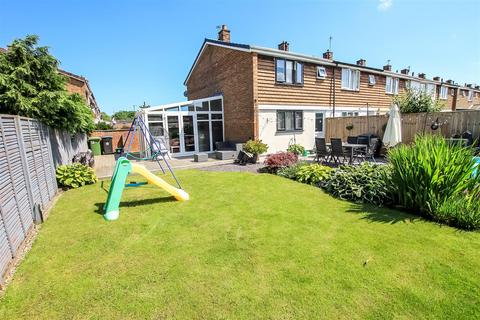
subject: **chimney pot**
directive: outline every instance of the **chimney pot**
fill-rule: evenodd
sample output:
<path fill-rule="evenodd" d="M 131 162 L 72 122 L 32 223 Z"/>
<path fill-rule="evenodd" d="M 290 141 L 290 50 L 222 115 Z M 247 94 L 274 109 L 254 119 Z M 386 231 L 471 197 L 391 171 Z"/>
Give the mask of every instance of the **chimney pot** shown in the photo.
<path fill-rule="evenodd" d="M 402 69 L 401 72 L 400 70 L 401 74 L 408 75 L 409 71 L 409 69 L 408 68 L 404 68 L 406 69 Z"/>
<path fill-rule="evenodd" d="M 419 72 L 418 77 L 424 79 L 426 78 L 426 74 L 424 73 L 420 73 Z"/>
<path fill-rule="evenodd" d="M 329 50 L 328 50 L 324 53 L 323 54 L 323 58 L 326 59 L 333 60 L 333 52 Z"/>
<path fill-rule="evenodd" d="M 356 64 L 360 66 L 366 66 L 366 60 L 364 59 L 360 59 L 358 60 L 357 60 Z"/>
<path fill-rule="evenodd" d="M 436 76 L 432 78 L 434 79 L 432 80 L 436 81 L 440 81 L 440 77 L 438 76 Z"/>
<path fill-rule="evenodd" d="M 227 25 L 222 25 L 220 30 L 218 33 L 218 40 L 226 42 L 230 42 L 230 29 L 229 31 Z"/>
<path fill-rule="evenodd" d="M 392 66 L 389 64 L 385 65 L 383 67 L 384 72 L 385 71 L 391 71 L 392 70 Z"/>
<path fill-rule="evenodd" d="M 289 43 L 286 41 L 281 42 L 278 46 L 278 49 L 282 51 L 289 51 Z"/>

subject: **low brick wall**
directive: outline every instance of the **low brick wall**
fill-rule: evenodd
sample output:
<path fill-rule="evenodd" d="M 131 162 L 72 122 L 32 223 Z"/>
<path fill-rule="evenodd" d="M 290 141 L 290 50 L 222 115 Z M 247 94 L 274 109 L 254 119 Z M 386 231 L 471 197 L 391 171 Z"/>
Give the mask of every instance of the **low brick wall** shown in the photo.
<path fill-rule="evenodd" d="M 121 147 L 125 144 L 126 149 L 131 138 L 131 134 L 127 143 L 125 140 L 127 137 L 129 130 L 127 129 L 122 129 L 120 130 L 103 130 L 93 131 L 90 136 L 95 137 L 99 137 L 112 136 L 112 144 L 114 149 L 120 147 Z M 141 151 L 139 140 L 139 132 L 137 131 L 133 142 L 130 151 L 133 152 L 137 152 Z"/>

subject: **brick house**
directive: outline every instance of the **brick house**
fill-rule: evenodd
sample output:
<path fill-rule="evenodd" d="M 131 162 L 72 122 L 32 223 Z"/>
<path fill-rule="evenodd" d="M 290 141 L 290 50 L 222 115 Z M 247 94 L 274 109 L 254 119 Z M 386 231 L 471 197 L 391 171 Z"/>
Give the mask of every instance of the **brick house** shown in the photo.
<path fill-rule="evenodd" d="M 94 95 L 91 89 L 88 81 L 85 77 L 81 76 L 59 69 L 59 72 L 67 78 L 67 83 L 66 88 L 68 92 L 73 93 L 77 93 L 84 98 L 87 104 L 91 109 L 94 116 L 95 123 L 96 122 L 100 121 L 101 118 L 100 109 L 97 103 Z"/>
<path fill-rule="evenodd" d="M 416 76 L 407 69 L 394 73 L 390 64 L 378 68 L 367 66 L 366 60 L 360 58 L 355 64 L 334 60 L 332 51 L 327 51 L 320 57 L 296 53 L 289 50 L 289 43 L 284 41 L 275 49 L 230 42 L 230 32 L 224 24 L 218 34 L 218 40 L 205 39 L 184 83 L 187 88 L 187 96 L 190 101 L 218 95 L 223 96 L 224 132 L 224 140 L 242 142 L 252 138 L 261 139 L 270 146 L 269 152 L 284 150 L 294 141 L 308 148 L 313 148 L 314 137 L 324 135 L 324 117 L 360 115 L 373 114 L 385 113 L 389 108 L 395 95 L 399 94 L 409 87 L 431 94 L 433 99 L 445 101 L 446 109 L 451 110 L 480 107 L 480 87 L 466 84 L 462 86 L 450 80 L 444 81 L 438 76 L 428 80 L 426 75 L 421 73 Z"/>

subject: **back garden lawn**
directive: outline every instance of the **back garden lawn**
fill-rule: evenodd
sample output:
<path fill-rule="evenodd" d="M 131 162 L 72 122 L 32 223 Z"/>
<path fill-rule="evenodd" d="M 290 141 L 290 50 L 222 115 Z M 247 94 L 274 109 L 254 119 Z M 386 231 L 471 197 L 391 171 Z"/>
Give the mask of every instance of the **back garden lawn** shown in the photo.
<path fill-rule="evenodd" d="M 354 204 L 334 199 L 319 189 L 275 176 L 229 172 L 179 171 L 178 175 L 192 199 L 187 203 L 175 202 L 162 191 L 152 186 L 126 189 L 119 221 L 106 223 L 99 213 L 107 194 L 109 181 L 66 192 L 56 204 L 30 252 L 20 266 L 4 297 L 0 299 L 0 318 L 77 318 L 173 318 L 190 319 L 199 318 L 288 319 L 311 318 L 472 318 L 480 316 L 480 232 L 466 232 L 424 221 L 416 217 L 392 210 Z"/>

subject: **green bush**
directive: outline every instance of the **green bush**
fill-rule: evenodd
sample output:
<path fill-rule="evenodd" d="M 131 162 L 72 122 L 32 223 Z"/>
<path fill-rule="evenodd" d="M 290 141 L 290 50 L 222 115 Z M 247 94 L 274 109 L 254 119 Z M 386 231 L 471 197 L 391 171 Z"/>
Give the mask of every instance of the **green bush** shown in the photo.
<path fill-rule="evenodd" d="M 261 142 L 263 141 L 259 140 L 248 140 L 244 145 L 243 147 L 244 151 L 251 153 L 255 155 L 263 154 L 263 153 L 267 152 L 268 148 L 268 145 Z"/>
<path fill-rule="evenodd" d="M 95 124 L 95 129 L 98 130 L 109 130 L 113 129 L 113 127 L 112 125 L 102 121 L 99 122 Z"/>
<path fill-rule="evenodd" d="M 56 177 L 59 184 L 64 187 L 69 188 L 77 188 L 84 185 L 89 184 L 95 184 L 98 180 L 93 169 L 87 166 L 77 163 L 70 165 L 63 165 L 58 167 L 56 171 Z"/>
<path fill-rule="evenodd" d="M 376 165 L 365 162 L 359 166 L 342 166 L 337 170 L 327 179 L 322 183 L 322 187 L 329 193 L 337 197 L 345 200 L 349 200 L 360 203 L 369 203 L 379 205 L 392 204 L 393 198 L 391 184 L 391 168 L 387 165 Z"/>
<path fill-rule="evenodd" d="M 404 93 L 394 98 L 394 101 L 398 104 L 399 108 L 402 113 L 412 113 L 429 112 L 433 112 L 440 111 L 445 105 L 443 102 L 437 99 L 434 100 L 430 95 L 424 92 L 413 89 L 407 89 Z"/>
<path fill-rule="evenodd" d="M 294 180 L 296 179 L 297 173 L 300 168 L 309 164 L 305 162 L 298 162 L 298 163 L 288 166 L 281 168 L 277 171 L 277 175 L 281 176 L 282 177 Z"/>
<path fill-rule="evenodd" d="M 474 153 L 473 149 L 456 144 L 450 145 L 443 137 L 426 135 L 416 137 L 413 145 L 402 145 L 389 151 L 388 158 L 392 166 L 392 183 L 397 187 L 397 202 L 402 206 L 426 216 L 435 217 L 435 207 L 449 199 L 464 195 L 465 192 L 474 192 L 480 181 L 480 176 L 473 177 Z"/>
<path fill-rule="evenodd" d="M 461 196 L 447 199 L 435 209 L 435 219 L 446 224 L 467 230 L 471 230 L 480 229 L 480 203 L 477 199 L 471 202 L 466 196 Z"/>
<path fill-rule="evenodd" d="M 302 145 L 298 144 L 293 144 L 288 147 L 287 151 L 293 153 L 297 155 L 303 155 L 304 151 L 305 153 L 305 149 Z"/>
<path fill-rule="evenodd" d="M 333 170 L 332 168 L 318 164 L 311 164 L 305 165 L 299 167 L 296 173 L 295 178 L 297 181 L 308 184 L 315 185 L 328 178 Z"/>

